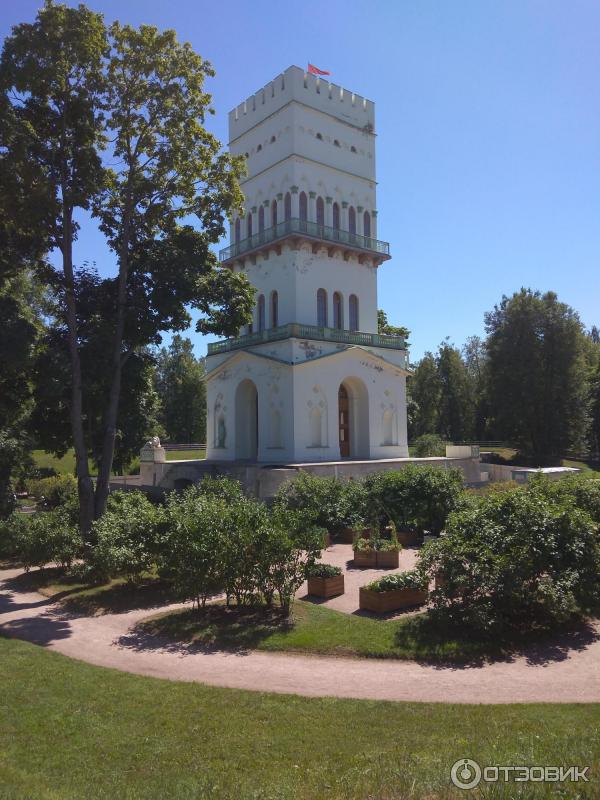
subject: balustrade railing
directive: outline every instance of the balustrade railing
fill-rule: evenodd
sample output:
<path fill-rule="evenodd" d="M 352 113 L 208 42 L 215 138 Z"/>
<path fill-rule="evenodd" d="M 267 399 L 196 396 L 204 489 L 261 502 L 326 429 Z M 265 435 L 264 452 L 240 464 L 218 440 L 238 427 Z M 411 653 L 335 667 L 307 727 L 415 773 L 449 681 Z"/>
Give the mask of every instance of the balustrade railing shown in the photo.
<path fill-rule="evenodd" d="M 295 323 L 284 325 L 242 336 L 228 339 L 208 345 L 208 355 L 213 355 L 238 349 L 243 349 L 259 344 L 291 338 L 298 338 L 322 341 L 332 341 L 347 344 L 352 344 L 401 350 L 405 349 L 405 337 L 399 336 L 376 334 L 306 325 Z"/>
<path fill-rule="evenodd" d="M 363 250 L 389 256 L 390 252 L 389 243 L 348 231 L 327 226 L 314 222 L 295 218 L 284 221 L 233 244 L 221 250 L 219 255 L 220 261 L 226 261 L 256 249 L 266 244 L 276 241 L 294 233 L 306 235 L 311 238 L 334 243 L 338 243 Z"/>

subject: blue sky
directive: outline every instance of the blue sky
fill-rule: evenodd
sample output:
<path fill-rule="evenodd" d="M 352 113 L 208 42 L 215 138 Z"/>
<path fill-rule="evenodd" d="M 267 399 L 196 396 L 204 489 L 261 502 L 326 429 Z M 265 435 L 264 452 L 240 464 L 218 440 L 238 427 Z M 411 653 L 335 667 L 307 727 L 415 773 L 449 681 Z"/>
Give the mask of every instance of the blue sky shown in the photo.
<path fill-rule="evenodd" d="M 577 310 L 586 326 L 600 323 L 600 4 L 595 0 L 454 0 L 448 3 L 431 0 L 331 0 L 327 3 L 249 2 L 214 3 L 203 0 L 90 0 L 89 5 L 110 20 L 175 28 L 218 72 L 209 86 L 217 113 L 209 125 L 226 144 L 228 111 L 292 63 L 304 67 L 308 61 L 332 72 L 332 80 L 376 102 L 379 236 L 390 242 L 393 257 L 379 272 L 379 302 L 392 322 L 410 328 L 413 362 L 447 336 L 460 346 L 468 335 L 483 333 L 483 314 L 505 295 L 525 286 L 554 291 Z M 78 260 L 95 260 L 101 272 L 109 273 L 114 265 L 97 230 L 86 224 L 77 247 Z M 36 0 L 1 0 L 0 36 L 6 35 L 12 24 L 32 19 L 41 3 Z M 208 339 L 190 332 L 200 356 Z"/>

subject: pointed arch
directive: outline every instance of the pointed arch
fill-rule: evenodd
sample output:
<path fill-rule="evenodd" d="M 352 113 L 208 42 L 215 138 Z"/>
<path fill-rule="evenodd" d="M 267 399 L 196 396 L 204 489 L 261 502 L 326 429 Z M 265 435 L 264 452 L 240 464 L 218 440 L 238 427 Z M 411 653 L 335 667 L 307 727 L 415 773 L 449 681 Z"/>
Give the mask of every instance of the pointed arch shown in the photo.
<path fill-rule="evenodd" d="M 261 205 L 258 212 L 258 229 L 259 233 L 263 233 L 264 231 L 265 224 L 264 215 L 264 207 L 261 203 Z"/>
<path fill-rule="evenodd" d="M 278 310 L 278 294 L 277 290 L 272 290 L 270 298 L 270 327 L 274 328 L 278 327 L 279 323 Z"/>
<path fill-rule="evenodd" d="M 284 204 L 284 217 L 285 221 L 291 220 L 292 216 L 292 212 L 291 193 L 287 192 L 285 195 Z"/>
<path fill-rule="evenodd" d="M 316 220 L 318 225 L 324 226 L 325 222 L 325 211 L 323 197 L 319 196 L 316 201 Z"/>
<path fill-rule="evenodd" d="M 340 207 L 338 203 L 334 201 L 333 206 L 333 227 L 336 231 L 340 229 Z"/>
<path fill-rule="evenodd" d="M 327 299 L 327 293 L 325 289 L 319 288 L 317 292 L 317 327 L 327 327 L 328 318 Z"/>
<path fill-rule="evenodd" d="M 234 241 L 236 245 L 240 242 L 241 232 L 241 222 L 239 217 L 235 219 L 234 230 Z"/>
<path fill-rule="evenodd" d="M 343 303 L 341 293 L 336 291 L 333 296 L 333 328 L 338 329 L 343 329 Z"/>
<path fill-rule="evenodd" d="M 264 294 L 260 294 L 258 298 L 257 311 L 258 309 L 258 331 L 261 332 L 265 330 L 265 299 Z"/>
<path fill-rule="evenodd" d="M 299 216 L 301 221 L 307 221 L 308 217 L 308 204 L 306 192 L 302 191 L 299 196 Z"/>
<path fill-rule="evenodd" d="M 371 238 L 371 216 L 369 212 L 365 210 L 363 217 L 363 231 L 365 238 Z"/>
<path fill-rule="evenodd" d="M 352 331 L 359 331 L 359 304 L 357 295 L 351 294 L 349 298 L 349 329 Z"/>
<path fill-rule="evenodd" d="M 247 229 L 246 233 L 248 238 L 252 238 L 252 213 L 248 213 L 247 218 L 247 223 L 246 225 Z"/>
<path fill-rule="evenodd" d="M 356 234 L 356 212 L 354 206 L 350 206 L 348 214 L 348 229 L 350 234 Z"/>
<path fill-rule="evenodd" d="M 271 226 L 274 227 L 278 224 L 277 202 L 274 198 L 271 203 Z"/>

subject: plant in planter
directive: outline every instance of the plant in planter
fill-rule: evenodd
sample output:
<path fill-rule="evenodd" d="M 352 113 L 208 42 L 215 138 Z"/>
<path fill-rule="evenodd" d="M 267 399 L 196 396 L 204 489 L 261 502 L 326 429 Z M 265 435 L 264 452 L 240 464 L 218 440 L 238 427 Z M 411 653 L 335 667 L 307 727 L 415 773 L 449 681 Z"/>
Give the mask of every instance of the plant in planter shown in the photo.
<path fill-rule="evenodd" d="M 403 546 L 399 543 L 395 524 L 390 519 L 390 524 L 386 527 L 390 534 L 389 539 L 379 538 L 374 543 L 374 547 L 376 551 L 376 566 L 379 568 L 398 568 L 399 564 L 399 552 Z"/>
<path fill-rule="evenodd" d="M 366 568 L 375 568 L 377 565 L 377 553 L 375 547 L 376 540 L 374 539 L 360 537 L 354 541 L 353 545 L 354 557 L 354 566 Z"/>
<path fill-rule="evenodd" d="M 361 588 L 359 594 L 359 605 L 361 609 L 373 611 L 377 613 L 383 613 L 421 605 L 426 602 L 428 594 L 427 582 L 422 573 L 412 569 L 412 571 L 385 576 Z"/>
<path fill-rule="evenodd" d="M 344 576 L 340 567 L 322 563 L 316 563 L 307 568 L 308 594 L 320 597 L 327 598 L 339 595 L 344 593 Z"/>

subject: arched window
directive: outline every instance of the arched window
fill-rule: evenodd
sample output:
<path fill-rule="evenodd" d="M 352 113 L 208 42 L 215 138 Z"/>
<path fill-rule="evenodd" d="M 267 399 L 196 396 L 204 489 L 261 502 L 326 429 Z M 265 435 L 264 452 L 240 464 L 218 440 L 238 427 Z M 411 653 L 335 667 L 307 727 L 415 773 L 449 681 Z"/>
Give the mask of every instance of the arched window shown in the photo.
<path fill-rule="evenodd" d="M 258 216 L 258 225 L 259 233 L 265 232 L 264 231 L 264 208 L 262 204 L 259 209 Z"/>
<path fill-rule="evenodd" d="M 358 298 L 355 294 L 351 294 L 349 298 L 349 329 L 352 331 L 359 331 L 359 313 Z"/>
<path fill-rule="evenodd" d="M 308 217 L 308 209 L 307 196 L 304 191 L 299 194 L 299 210 L 300 220 L 306 221 Z"/>
<path fill-rule="evenodd" d="M 335 292 L 333 296 L 333 327 L 336 329 L 343 329 L 343 315 L 342 298 L 340 292 Z"/>
<path fill-rule="evenodd" d="M 278 220 L 277 219 L 277 202 L 278 201 L 274 200 L 271 203 L 271 224 L 273 227 L 277 225 Z"/>
<path fill-rule="evenodd" d="M 316 137 L 317 139 L 322 141 L 323 139 L 323 137 L 321 133 L 319 132 L 317 132 Z"/>
<path fill-rule="evenodd" d="M 271 309 L 271 328 L 275 328 L 278 327 L 278 293 L 275 289 L 271 293 L 271 299 L 270 303 Z"/>
<path fill-rule="evenodd" d="M 336 231 L 340 229 L 340 210 L 339 205 L 336 201 L 333 205 L 333 227 Z"/>
<path fill-rule="evenodd" d="M 317 323 L 318 327 L 327 327 L 327 292 L 322 288 L 320 288 L 317 293 Z"/>
<path fill-rule="evenodd" d="M 353 144 L 350 149 L 352 153 L 356 153 L 357 151 L 356 147 Z"/>
<path fill-rule="evenodd" d="M 341 146 L 339 140 L 335 139 L 334 138 L 334 143 L 333 141 L 334 146 L 339 147 Z"/>
<path fill-rule="evenodd" d="M 317 224 L 323 226 L 324 224 L 325 213 L 324 212 L 324 203 L 323 198 L 319 196 L 316 202 L 316 210 Z"/>
<path fill-rule="evenodd" d="M 356 213 L 354 207 L 350 206 L 349 210 L 348 219 L 348 229 L 351 234 L 356 234 Z"/>
<path fill-rule="evenodd" d="M 291 194 L 288 191 L 285 196 L 284 205 L 284 217 L 285 221 L 291 220 L 292 214 Z"/>
<path fill-rule="evenodd" d="M 363 231 L 365 237 L 370 238 L 371 236 L 371 217 L 369 212 L 365 210 L 364 214 Z"/>
<path fill-rule="evenodd" d="M 260 294 L 258 300 L 258 331 L 261 332 L 265 330 L 265 298 L 263 294 Z"/>
<path fill-rule="evenodd" d="M 249 239 L 252 235 L 252 215 L 250 212 L 247 217 L 247 236 Z"/>
<path fill-rule="evenodd" d="M 239 243 L 240 239 L 241 231 L 241 226 L 240 219 L 239 217 L 235 220 L 234 233 L 234 239 L 236 244 Z"/>

